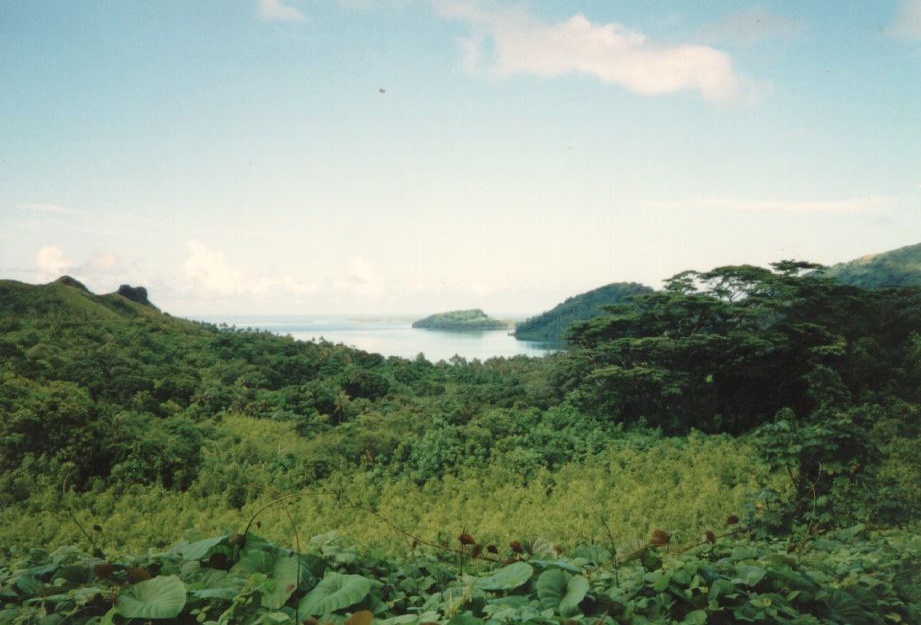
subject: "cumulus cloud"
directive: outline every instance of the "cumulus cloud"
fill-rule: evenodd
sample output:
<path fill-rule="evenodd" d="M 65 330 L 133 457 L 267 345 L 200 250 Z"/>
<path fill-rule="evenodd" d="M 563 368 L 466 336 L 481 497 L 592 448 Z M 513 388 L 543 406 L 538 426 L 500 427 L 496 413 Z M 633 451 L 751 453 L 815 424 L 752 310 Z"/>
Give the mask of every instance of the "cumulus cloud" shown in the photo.
<path fill-rule="evenodd" d="M 36 255 L 36 263 L 38 271 L 38 282 L 45 282 L 56 279 L 65 274 L 73 265 L 72 261 L 66 258 L 63 252 L 58 246 L 43 246 Z"/>
<path fill-rule="evenodd" d="M 706 41 L 724 42 L 734 44 L 750 45 L 773 39 L 794 37 L 802 31 L 803 26 L 801 22 L 782 15 L 769 12 L 760 6 L 729 14 L 705 27 L 700 34 Z"/>
<path fill-rule="evenodd" d="M 895 20 L 890 26 L 888 31 L 891 36 L 902 39 L 921 39 L 921 0 L 902 0 L 899 6 L 899 10 Z"/>
<path fill-rule="evenodd" d="M 438 11 L 443 17 L 465 21 L 473 30 L 473 35 L 462 41 L 465 68 L 485 69 L 493 75 L 502 77 L 517 74 L 528 74 L 549 78 L 573 73 L 592 76 L 604 82 L 619 85 L 643 95 L 658 95 L 686 91 L 697 92 L 708 101 L 724 103 L 750 99 L 756 95 L 753 86 L 735 71 L 728 55 L 711 47 L 702 45 L 666 45 L 653 43 L 645 36 L 618 23 L 596 24 L 580 13 L 560 23 L 546 23 L 522 8 L 486 8 L 469 0 L 439 2 Z M 487 43 L 491 43 L 490 55 L 484 54 Z"/>
<path fill-rule="evenodd" d="M 301 22 L 306 20 L 306 16 L 298 9 L 285 3 L 281 0 L 259 0 L 259 7 L 260 17 L 264 20 L 271 21 L 294 22 Z"/>
<path fill-rule="evenodd" d="M 285 275 L 274 275 L 269 277 L 254 275 L 240 269 L 227 260 L 224 253 L 209 247 L 196 238 L 187 242 L 188 254 L 184 264 L 184 274 L 188 285 L 197 290 L 224 296 L 247 295 L 264 295 L 272 293 L 307 294 L 315 291 L 315 286 Z"/>
<path fill-rule="evenodd" d="M 243 288 L 243 277 L 241 272 L 231 266 L 226 260 L 223 254 L 208 247 L 196 239 L 187 243 L 189 255 L 185 262 L 184 267 L 186 278 L 197 288 L 218 293 L 224 295 L 230 295 L 241 292 Z"/>

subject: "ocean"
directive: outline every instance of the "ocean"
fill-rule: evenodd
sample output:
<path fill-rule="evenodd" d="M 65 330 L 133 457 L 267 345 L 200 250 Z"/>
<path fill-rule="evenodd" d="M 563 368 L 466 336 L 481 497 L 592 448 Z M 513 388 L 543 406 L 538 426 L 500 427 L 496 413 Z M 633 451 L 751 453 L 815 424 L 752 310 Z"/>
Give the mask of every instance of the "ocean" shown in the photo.
<path fill-rule="evenodd" d="M 282 336 L 288 335 L 300 341 L 324 340 L 337 344 L 343 344 L 369 352 L 411 359 L 421 354 L 430 361 L 449 360 L 456 356 L 469 360 L 478 359 L 482 361 L 494 357 L 511 357 L 519 355 L 542 356 L 559 349 L 558 345 L 541 342 L 517 340 L 505 330 L 487 331 L 442 331 L 411 328 L 412 321 L 422 317 L 390 316 L 253 316 L 230 315 L 201 317 L 199 321 L 268 331 Z"/>

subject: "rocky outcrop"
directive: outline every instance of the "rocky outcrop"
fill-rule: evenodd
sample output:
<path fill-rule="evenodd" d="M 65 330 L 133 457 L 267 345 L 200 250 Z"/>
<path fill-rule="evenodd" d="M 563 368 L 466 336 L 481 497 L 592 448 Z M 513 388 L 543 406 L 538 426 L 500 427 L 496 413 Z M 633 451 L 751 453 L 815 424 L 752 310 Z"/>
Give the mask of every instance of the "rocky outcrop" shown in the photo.
<path fill-rule="evenodd" d="M 153 304 L 149 301 L 147 289 L 143 286 L 133 287 L 129 285 L 122 285 L 117 289 L 117 294 L 127 299 L 140 304 L 153 307 Z"/>

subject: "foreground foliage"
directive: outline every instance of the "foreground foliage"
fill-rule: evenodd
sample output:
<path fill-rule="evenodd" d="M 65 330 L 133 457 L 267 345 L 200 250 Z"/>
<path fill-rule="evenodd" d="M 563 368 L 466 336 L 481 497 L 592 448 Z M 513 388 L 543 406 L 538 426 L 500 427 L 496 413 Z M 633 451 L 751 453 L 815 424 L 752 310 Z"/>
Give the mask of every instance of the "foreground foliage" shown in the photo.
<path fill-rule="evenodd" d="M 222 535 L 115 562 L 67 547 L 51 552 L 33 548 L 0 570 L 0 623 L 111 623 L 164 620 L 194 623 L 322 623 L 416 625 L 423 623 L 467 625 L 511 623 L 642 624 L 769 623 L 859 625 L 921 622 L 921 594 L 916 573 L 921 562 L 921 538 L 908 533 L 875 534 L 857 526 L 795 545 L 712 536 L 702 545 L 673 553 L 657 533 L 650 544 L 619 558 L 606 547 L 586 544 L 560 555 L 550 542 L 539 540 L 499 548 L 487 545 L 487 561 L 470 555 L 478 546 L 470 535 L 459 536 L 458 549 L 419 551 L 400 560 L 356 553 L 332 533 L 315 537 L 301 550 L 287 548 L 252 535 Z"/>

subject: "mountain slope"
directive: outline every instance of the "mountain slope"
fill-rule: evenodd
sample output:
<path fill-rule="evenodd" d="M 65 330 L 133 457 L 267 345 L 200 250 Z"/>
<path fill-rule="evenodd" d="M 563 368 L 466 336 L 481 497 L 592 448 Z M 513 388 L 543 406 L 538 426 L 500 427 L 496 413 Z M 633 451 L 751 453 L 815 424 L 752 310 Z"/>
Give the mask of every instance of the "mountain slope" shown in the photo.
<path fill-rule="evenodd" d="M 515 333 L 516 338 L 521 340 L 554 341 L 562 340 L 567 329 L 575 322 L 588 320 L 601 314 L 605 306 L 620 304 L 635 296 L 652 292 L 652 288 L 636 283 L 612 283 L 576 296 L 572 296 L 552 309 L 518 324 Z"/>
<path fill-rule="evenodd" d="M 848 262 L 836 264 L 825 271 L 825 275 L 845 284 L 866 288 L 913 286 L 921 286 L 921 243 L 877 254 L 870 254 Z"/>

